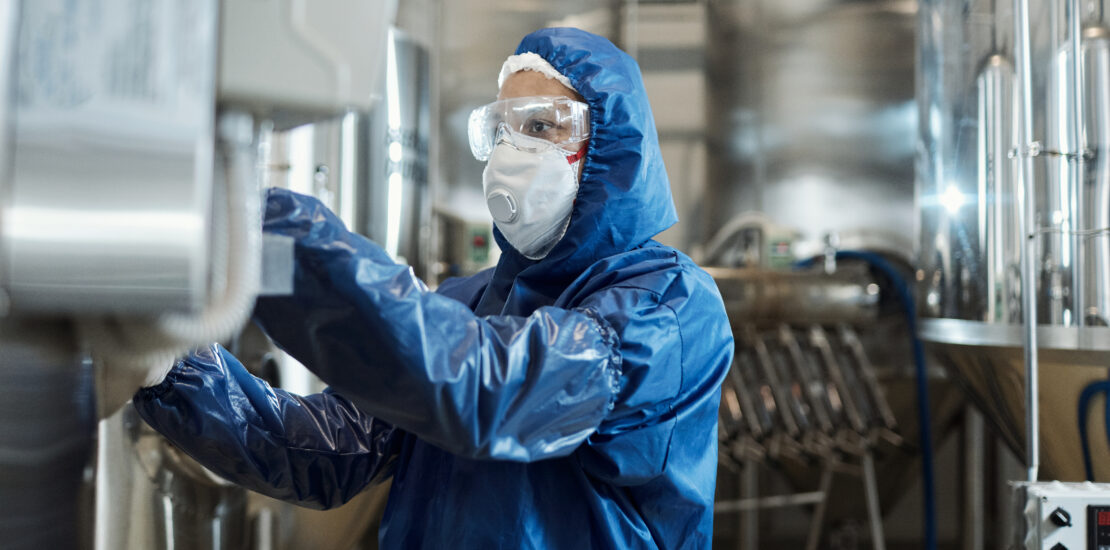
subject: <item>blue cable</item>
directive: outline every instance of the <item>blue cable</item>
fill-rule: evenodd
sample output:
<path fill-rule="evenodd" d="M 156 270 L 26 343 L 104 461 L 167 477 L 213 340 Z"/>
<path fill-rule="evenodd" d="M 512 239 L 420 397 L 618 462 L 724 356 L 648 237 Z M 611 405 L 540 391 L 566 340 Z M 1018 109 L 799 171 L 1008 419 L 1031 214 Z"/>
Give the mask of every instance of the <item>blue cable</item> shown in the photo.
<path fill-rule="evenodd" d="M 862 251 L 842 250 L 836 253 L 837 260 L 856 260 L 863 261 L 882 272 L 893 283 L 895 292 L 903 307 L 911 340 L 916 374 L 920 445 L 922 456 L 922 466 L 925 543 L 925 550 L 937 550 L 937 538 L 934 475 L 929 392 L 923 346 L 917 335 L 917 322 L 916 306 L 909 285 L 896 268 L 881 256 L 875 253 Z M 797 267 L 807 267 L 813 265 L 821 256 L 798 262 Z"/>
<path fill-rule="evenodd" d="M 1087 421 L 1087 413 L 1091 399 L 1098 393 L 1102 393 L 1108 398 L 1104 410 L 1108 442 L 1110 439 L 1110 380 L 1094 381 L 1084 387 L 1080 395 L 1078 403 L 1078 425 L 1086 478 L 1089 482 L 1094 480 L 1092 461 L 1086 427 Z"/>

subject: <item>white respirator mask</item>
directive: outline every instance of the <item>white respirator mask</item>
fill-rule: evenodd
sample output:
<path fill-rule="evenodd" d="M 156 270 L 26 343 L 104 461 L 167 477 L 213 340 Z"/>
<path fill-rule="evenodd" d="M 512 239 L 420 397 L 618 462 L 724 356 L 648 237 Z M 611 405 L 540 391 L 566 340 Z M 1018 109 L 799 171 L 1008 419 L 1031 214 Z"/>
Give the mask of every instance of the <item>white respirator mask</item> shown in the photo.
<path fill-rule="evenodd" d="M 490 154 L 483 176 L 483 187 L 488 207 L 496 225 L 509 243 L 527 259 L 538 260 L 546 256 L 567 231 L 578 189 L 580 168 L 586 149 L 585 143 L 578 153 L 569 152 L 545 140 L 514 133 L 503 133 Z"/>

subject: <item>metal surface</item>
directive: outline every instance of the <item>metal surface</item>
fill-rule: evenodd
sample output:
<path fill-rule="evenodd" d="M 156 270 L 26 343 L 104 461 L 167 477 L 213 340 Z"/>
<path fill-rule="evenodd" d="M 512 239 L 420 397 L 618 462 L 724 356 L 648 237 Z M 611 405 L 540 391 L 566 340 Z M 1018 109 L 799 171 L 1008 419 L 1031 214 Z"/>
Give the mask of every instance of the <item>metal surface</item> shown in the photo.
<path fill-rule="evenodd" d="M 738 464 L 742 469 L 765 460 L 793 463 L 809 468 L 818 463 L 835 464 L 862 458 L 876 448 L 901 443 L 895 418 L 882 389 L 868 380 L 875 379 L 874 369 L 853 330 L 846 327 L 830 332 L 815 324 L 803 330 L 786 324 L 759 329 L 754 324 L 743 324 L 736 327 L 738 355 L 723 388 L 720 426 L 722 459 L 728 464 Z"/>
<path fill-rule="evenodd" d="M 16 0 L 0 0 L 0 68 L 0 104 L 0 203 L 5 203 L 9 200 L 8 196 L 10 183 L 11 169 L 10 161 L 12 130 L 11 120 L 12 114 L 11 90 L 15 74 L 9 68 L 13 66 L 16 50 L 19 7 L 20 2 Z M 2 285 L 4 266 L 3 250 L 0 246 L 0 316 L 7 315 L 8 299 Z M 3 227 L 4 210 L 0 207 L 0 228 Z"/>
<path fill-rule="evenodd" d="M 730 319 L 772 326 L 782 323 L 824 324 L 829 323 L 866 323 L 875 320 L 878 309 L 878 288 L 865 272 L 846 269 L 831 276 L 821 272 L 796 272 L 776 271 L 752 268 L 740 269 L 712 267 L 706 269 L 713 276 L 722 295 Z"/>
<path fill-rule="evenodd" d="M 965 1 L 957 3 L 923 0 L 920 4 L 919 108 L 923 118 L 916 175 L 920 226 L 919 280 L 923 315 L 936 319 L 921 324 L 921 337 L 932 341 L 933 352 L 958 376 L 979 403 L 1016 402 L 1014 407 L 992 406 L 988 411 L 992 425 L 1004 426 L 1006 442 L 1025 456 L 1028 477 L 1061 476 L 1077 480 L 1082 474 L 1061 461 L 1060 450 L 1049 442 L 1063 433 L 1075 438 L 1074 415 L 1052 415 L 1037 409 L 1049 406 L 1046 394 L 1060 401 L 1051 407 L 1074 407 L 1081 386 L 1077 381 L 1062 392 L 1057 380 L 1072 380 L 1076 373 L 1059 369 L 1110 363 L 1105 314 L 1110 286 L 1110 192 L 1106 183 L 1106 150 L 1110 88 L 1110 53 L 1102 2 Z M 1016 387 L 1004 386 L 998 379 L 1016 353 L 1023 360 Z"/>
<path fill-rule="evenodd" d="M 708 236 L 744 210 L 762 211 L 778 223 L 802 229 L 801 255 L 819 252 L 824 232 L 838 232 L 845 247 L 880 249 L 906 255 L 913 237 L 913 134 L 916 123 L 913 96 L 915 2 L 900 1 L 853 2 L 830 0 L 799 2 L 728 0 L 708 3 L 706 53 L 708 169 L 700 234 Z"/>
<path fill-rule="evenodd" d="M 1103 228 L 1110 228 L 1110 92 L 1110 41 L 1110 30 L 1104 25 L 1086 27 L 1083 31 L 1083 64 L 1085 116 L 1084 131 L 1086 139 L 1085 178 L 1081 183 L 1084 194 L 1081 202 L 1085 223 L 1083 228 L 1090 232 L 1099 231 Z M 1088 324 L 1103 325 L 1110 324 L 1110 236 L 1102 232 L 1084 235 L 1081 253 L 1087 259 L 1084 270 L 1086 283 L 1084 290 L 1086 306 L 1083 317 Z"/>
<path fill-rule="evenodd" d="M 818 268 L 811 272 L 709 268 L 721 290 L 737 339 L 736 359 L 724 383 L 719 428 L 721 465 L 729 471 L 748 472 L 755 463 L 784 476 L 795 491 L 829 493 L 837 506 L 818 506 L 816 511 L 828 517 L 813 525 L 808 543 L 815 548 L 828 526 L 848 518 L 878 517 L 890 511 L 904 494 L 905 483 L 916 476 L 915 450 L 904 442 L 916 440 L 917 422 L 914 414 L 913 381 L 898 372 L 910 358 L 909 339 L 899 317 L 881 315 L 882 289 L 869 272 L 850 262 L 840 262 L 833 276 Z M 933 427 L 941 440 L 965 404 L 957 388 L 945 380 L 933 380 Z M 750 543 L 752 519 L 744 516 L 735 524 L 741 527 L 736 541 Z M 843 490 L 871 495 L 844 505 L 839 497 Z M 824 470 L 846 473 L 836 488 L 820 473 Z M 733 511 L 738 504 L 724 499 L 718 503 Z M 752 296 L 767 297 L 772 306 L 765 307 Z M 756 507 L 750 513 L 758 509 L 758 501 L 746 499 L 744 506 Z M 875 534 L 873 543 L 883 545 L 882 534 Z M 845 295 L 866 299 L 840 302 Z M 874 464 L 866 464 L 869 453 Z"/>
<path fill-rule="evenodd" d="M 868 512 L 868 519 L 873 550 L 885 550 L 885 538 L 883 533 L 882 516 L 880 509 L 874 459 L 869 451 L 862 456 L 863 475 Z"/>
<path fill-rule="evenodd" d="M 1026 156 L 1020 165 L 1019 174 L 1020 190 L 1024 212 L 1021 227 L 1024 240 L 1021 257 L 1020 291 L 1023 298 L 1022 322 L 1024 339 L 1023 352 L 1025 383 L 1025 460 L 1027 468 L 1027 480 L 1034 481 L 1038 479 L 1040 464 L 1039 439 L 1039 366 L 1037 328 L 1038 323 L 1036 289 L 1037 289 L 1035 236 L 1036 218 L 1034 174 L 1029 165 L 1030 157 Z M 1014 25 L 1015 47 L 1019 66 L 1017 77 L 1021 85 L 1019 94 L 1021 110 L 1018 116 L 1018 154 L 1032 148 L 1032 77 L 1030 69 L 1029 0 L 1014 0 L 1015 21 Z"/>
<path fill-rule="evenodd" d="M 819 491 L 810 492 L 787 495 L 782 495 L 738 500 L 729 502 L 717 503 L 714 507 L 714 512 L 721 513 L 783 507 L 788 507 L 821 503 L 825 498 L 825 494 Z"/>
<path fill-rule="evenodd" d="M 977 345 L 996 347 L 1022 347 L 1024 339 L 1024 331 L 1020 325 L 1003 325 L 953 319 L 926 319 L 921 322 L 919 334 L 922 338 L 938 344 Z M 1068 355 L 1079 357 L 1088 357 L 1087 361 L 1105 360 L 1105 353 L 1110 351 L 1110 328 L 1100 327 L 1063 327 L 1047 325 L 1039 325 L 1037 329 L 1038 341 L 1042 344 L 1041 357 L 1058 357 L 1057 352 L 1073 352 Z"/>
<path fill-rule="evenodd" d="M 430 231 L 428 225 L 431 214 L 428 182 L 430 135 L 432 122 L 430 114 L 431 105 L 430 58 L 427 49 L 410 34 L 395 28 L 390 35 L 384 82 L 384 99 L 369 121 L 369 161 L 367 177 L 369 188 L 366 205 L 370 212 L 358 229 L 383 246 L 392 256 L 412 265 L 418 275 L 428 275 L 425 255 Z"/>
<path fill-rule="evenodd" d="M 965 389 L 972 401 L 984 414 L 997 435 L 1020 456 L 1025 449 L 1026 426 L 1024 421 L 1027 408 L 1025 396 L 1023 347 L 1011 343 L 1021 339 L 1020 327 L 1012 327 L 1001 345 L 988 345 L 984 339 L 956 338 L 940 340 L 933 331 L 927 348 L 937 360 L 948 366 L 954 380 Z M 1092 382 L 1106 379 L 1106 352 L 1067 346 L 1053 347 L 1041 326 L 1040 380 L 1039 405 L 1042 421 L 1040 436 L 1042 442 L 1039 459 L 1041 476 L 1066 481 L 1079 481 L 1085 479 L 1076 414 L 1076 401 L 1083 387 Z M 1092 445 L 1095 480 L 1110 479 L 1110 463 L 1105 446 Z M 1093 406 L 1088 423 L 1090 434 L 1095 438 L 1102 425 L 1101 409 Z M 927 321 L 931 324 L 950 321 Z"/>
<path fill-rule="evenodd" d="M 8 550 L 72 549 L 87 539 L 85 529 L 89 504 L 82 488 L 85 466 L 91 455 L 95 426 L 91 365 L 82 362 L 73 328 L 68 323 L 52 321 L 20 322 L 0 318 L 0 542 Z"/>
<path fill-rule="evenodd" d="M 3 254 L 0 284 L 9 291 L 14 309 L 56 313 L 191 311 L 204 304 L 207 293 L 210 195 L 213 167 L 214 87 L 216 64 L 217 6 L 215 0 L 183 1 L 110 0 L 95 4 L 48 0 L 23 3 L 19 32 L 19 52 L 16 64 L 13 176 L 0 218 L 0 250 Z"/>
<path fill-rule="evenodd" d="M 397 10 L 397 0 L 274 0 L 262 2 L 247 0 L 225 0 L 221 2 L 219 98 L 221 104 L 247 110 L 274 121 L 283 129 L 351 110 L 368 111 L 376 101 L 387 32 Z"/>
<path fill-rule="evenodd" d="M 984 468 L 986 461 L 985 450 L 990 441 L 986 436 L 985 424 L 982 414 L 969 405 L 964 411 L 962 479 L 963 490 L 962 511 L 962 526 L 963 550 L 984 550 L 985 532 L 984 518 L 986 517 L 986 481 L 984 477 L 989 474 Z"/>
<path fill-rule="evenodd" d="M 1015 180 L 1015 163 L 1008 157 L 1016 147 L 1013 116 L 1014 104 L 1014 67 L 1004 55 L 994 54 L 988 56 L 976 79 L 978 128 L 977 196 L 984 199 L 977 202 L 979 219 L 978 236 L 980 249 L 985 255 L 985 318 L 1002 322 L 1016 322 L 1020 317 L 1021 308 L 1019 287 L 1015 283 L 1020 277 L 1022 240 L 1020 225 L 1022 218 L 1019 201 L 1020 191 L 1016 186 L 1020 180 Z"/>
<path fill-rule="evenodd" d="M 1050 208 L 1065 200 L 1069 203 L 1061 212 L 1059 227 L 1046 234 L 1046 261 L 1055 257 L 1049 253 L 1067 246 L 1056 263 L 1064 264 L 1067 286 L 1061 299 L 1052 301 L 1050 322 L 1059 323 L 1069 321 L 1079 325 L 1090 324 L 1106 326 L 1110 320 L 1110 237 L 1105 230 L 1110 227 L 1110 177 L 1105 153 L 1110 142 L 1110 112 L 1107 108 L 1110 94 L 1110 33 L 1105 22 L 1079 27 L 1078 16 L 1073 22 L 1072 13 L 1081 13 L 1081 9 L 1068 3 L 1068 40 L 1053 56 L 1047 84 L 1046 148 L 1067 154 L 1053 162 L 1046 176 L 1046 199 L 1054 202 Z"/>
<path fill-rule="evenodd" d="M 928 269 L 928 304 L 933 316 L 1016 323 L 1021 314 L 1012 307 L 1021 293 L 1014 260 L 1025 246 L 1036 260 L 1031 268 L 1041 281 L 1037 302 L 1039 323 L 1103 325 L 1110 277 L 1106 269 L 1110 241 L 1106 198 L 1106 160 L 1096 152 L 1106 148 L 1107 111 L 1107 33 L 1105 25 L 1089 21 L 1079 31 L 1071 17 L 1067 29 L 1052 33 L 1047 22 L 1055 19 L 1042 3 L 1034 5 L 1033 28 L 1026 33 L 1021 21 L 1024 11 L 1019 7 L 1013 56 L 1017 59 L 1018 85 L 1008 92 L 1010 53 L 987 49 L 974 79 L 978 101 L 974 110 L 965 96 L 971 65 L 923 57 L 922 107 L 933 115 L 935 124 L 922 130 L 925 154 L 919 167 L 922 203 L 922 261 Z M 946 43 L 966 43 L 975 58 L 981 45 L 977 36 L 961 35 L 953 22 L 963 15 L 924 3 L 938 21 L 950 21 L 922 35 Z M 972 192 L 964 183 L 975 165 L 980 177 L 980 192 Z M 1024 233 L 1037 235 L 1033 240 L 1015 241 L 1021 222 L 1029 226 Z M 994 25 L 1010 26 L 1009 13 L 996 13 Z M 966 133 L 969 127 L 979 133 L 978 148 Z M 1010 172 L 1018 176 L 1018 185 L 1010 187 Z M 1081 45 L 1071 42 L 1071 36 L 1079 36 Z M 1082 64 L 1075 63 L 1077 47 Z M 1033 184 L 1032 193 L 1020 188 Z"/>
<path fill-rule="evenodd" d="M 1025 382 L 1026 372 L 1025 331 L 1020 325 L 1003 325 L 948 319 L 934 319 L 921 321 L 920 336 L 927 341 L 933 356 L 949 367 L 955 379 L 966 389 L 1005 443 L 1018 455 L 1029 452 L 1025 442 L 1029 436 L 1025 417 L 1030 408 Z M 1076 401 L 1083 387 L 1093 381 L 1105 378 L 1108 355 L 1110 351 L 1110 327 L 1068 327 L 1041 325 L 1037 329 L 1039 398 L 1037 402 L 1043 426 L 1037 431 L 1044 442 L 1040 447 L 1037 461 L 1040 475 L 1062 480 L 1078 481 L 1084 479 L 1075 412 Z M 1094 445 L 1095 479 L 1109 479 L 1110 471 L 1096 466 L 1110 456 L 1103 446 Z M 1025 455 L 1026 467 L 1031 463 Z"/>
<path fill-rule="evenodd" d="M 381 80 L 382 99 L 371 113 L 350 112 L 342 116 L 273 133 L 265 149 L 265 163 L 268 168 L 268 184 L 315 196 L 336 212 L 349 228 L 372 239 L 396 259 L 411 264 L 418 275 L 426 275 L 430 211 L 428 184 L 428 165 L 430 118 L 430 67 L 427 49 L 401 30 L 391 31 Z"/>
<path fill-rule="evenodd" d="M 816 506 L 814 510 L 806 543 L 805 550 L 817 550 L 820 539 L 821 530 L 827 511 L 829 500 L 827 497 L 832 485 L 833 471 L 829 468 L 825 468 L 822 473 L 818 487 L 820 492 L 826 495 Z"/>
<path fill-rule="evenodd" d="M 95 550 L 171 550 L 185 548 L 200 550 L 230 550 L 248 547 L 247 491 L 220 479 L 177 450 L 166 440 L 146 425 L 131 406 L 127 405 L 113 416 L 101 421 L 97 439 Z"/>
<path fill-rule="evenodd" d="M 752 507 L 745 510 L 739 510 L 740 516 L 738 523 L 741 530 L 741 536 L 737 538 L 739 550 L 758 550 L 759 530 L 759 523 L 758 508 Z M 741 488 L 740 493 L 742 500 L 750 501 L 758 498 L 759 492 L 759 464 L 755 463 L 745 464 L 742 470 Z"/>
<path fill-rule="evenodd" d="M 268 50 L 250 68 L 278 68 L 277 76 L 324 90 L 326 106 L 284 103 L 241 93 L 234 97 L 272 117 L 298 110 L 307 117 L 342 111 L 349 104 L 372 105 L 373 93 L 358 86 L 377 81 L 378 70 L 352 76 L 340 57 L 373 64 L 385 52 L 361 46 L 363 40 L 383 43 L 389 17 L 376 9 L 385 2 L 359 2 L 362 18 L 345 9 L 350 2 L 328 2 L 328 23 L 323 11 L 298 0 L 254 6 L 260 9 L 286 9 L 296 29 L 274 27 L 252 17 L 218 20 L 219 7 L 243 7 L 250 2 L 110 0 L 88 3 L 48 0 L 0 3 L 0 222 L 0 503 L 0 546 L 7 548 L 87 548 L 247 548 L 249 526 L 246 491 L 219 480 L 148 429 L 129 408 L 103 423 L 97 435 L 91 410 L 132 393 L 139 382 L 101 368 L 103 385 L 116 393 L 93 394 L 91 369 L 68 323 L 35 321 L 31 315 L 90 318 L 112 313 L 113 330 L 130 323 L 145 326 L 155 314 L 168 334 L 197 334 L 204 325 L 239 324 L 211 312 L 238 302 L 220 294 L 236 285 L 236 278 L 222 272 L 219 257 L 244 258 L 258 247 L 246 238 L 246 251 L 219 249 L 226 232 L 235 236 L 237 224 L 209 217 L 213 206 L 231 209 L 230 218 L 248 226 L 258 207 L 230 192 L 223 201 L 212 181 L 222 167 L 214 165 L 217 66 L 246 76 L 224 58 L 217 64 L 217 32 L 231 33 L 237 40 L 222 41 L 234 56 L 249 48 L 236 47 L 296 36 L 313 62 L 336 69 L 331 81 L 289 68 L 290 58 Z M 283 521 L 281 538 L 293 548 L 351 548 L 375 514 L 357 506 L 311 520 Z M 235 155 L 236 181 L 249 187 L 246 197 L 255 197 L 254 156 Z M 237 128 L 227 120 L 234 117 L 247 141 L 230 140 L 242 151 L 250 148 L 252 120 L 222 108 L 220 129 Z M 121 357 L 151 341 L 158 345 L 160 334 L 121 343 Z M 98 442 L 97 472 L 85 468 L 92 442 Z M 342 53 L 329 46 L 353 36 L 360 43 Z M 198 341 L 223 340 L 223 336 L 192 336 Z M 101 339 L 85 336 L 94 352 Z M 8 295 L 17 316 L 8 318 Z"/>
<path fill-rule="evenodd" d="M 758 326 L 738 319 L 736 359 L 722 390 L 722 405 L 719 425 L 721 462 L 744 475 L 740 500 L 718 501 L 714 509 L 719 513 L 741 511 L 739 541 L 742 547 L 757 548 L 755 512 L 778 507 L 816 504 L 815 517 L 811 526 L 806 548 L 816 548 L 825 522 L 831 481 L 832 471 L 852 472 L 862 482 L 873 547 L 885 548 L 876 458 L 882 459 L 887 467 L 884 487 L 891 487 L 891 469 L 902 457 L 898 423 L 861 342 L 852 327 L 840 326 L 832 330 L 800 322 L 806 329 L 788 325 Z M 799 493 L 758 497 L 753 492 L 752 470 L 763 463 L 796 478 Z M 813 487 L 812 473 L 822 470 L 818 491 L 804 491 Z M 837 509 L 829 515 L 839 515 L 844 511 Z"/>

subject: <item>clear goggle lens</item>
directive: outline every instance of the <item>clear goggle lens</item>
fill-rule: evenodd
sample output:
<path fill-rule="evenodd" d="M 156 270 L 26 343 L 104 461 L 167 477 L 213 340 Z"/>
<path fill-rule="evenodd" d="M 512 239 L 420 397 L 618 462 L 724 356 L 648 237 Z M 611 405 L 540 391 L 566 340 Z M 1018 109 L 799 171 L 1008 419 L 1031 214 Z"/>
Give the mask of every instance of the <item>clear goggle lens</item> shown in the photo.
<path fill-rule="evenodd" d="M 476 109 L 470 114 L 468 130 L 471 151 L 475 158 L 483 161 L 487 160 L 500 139 L 519 135 L 543 140 L 561 148 L 567 148 L 589 138 L 589 113 L 587 104 L 564 97 L 534 96 L 499 100 Z"/>

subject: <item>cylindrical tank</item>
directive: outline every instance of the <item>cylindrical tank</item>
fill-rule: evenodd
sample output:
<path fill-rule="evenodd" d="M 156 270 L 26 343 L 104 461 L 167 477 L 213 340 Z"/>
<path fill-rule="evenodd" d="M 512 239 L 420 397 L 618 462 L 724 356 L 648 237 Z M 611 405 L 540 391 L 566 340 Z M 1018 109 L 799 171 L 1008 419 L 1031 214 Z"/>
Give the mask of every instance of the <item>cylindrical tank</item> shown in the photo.
<path fill-rule="evenodd" d="M 365 201 L 369 210 L 363 225 L 355 229 L 367 235 L 383 246 L 391 255 L 412 265 L 418 276 L 427 277 L 429 226 L 431 214 L 428 180 L 431 119 L 430 114 L 430 57 L 426 48 L 410 33 L 394 28 L 390 33 L 384 81 L 385 89 L 381 102 L 368 121 L 367 177 L 370 192 Z"/>
<path fill-rule="evenodd" d="M 800 255 L 819 251 L 824 233 L 838 232 L 845 247 L 891 250 L 905 257 L 913 237 L 913 136 L 915 121 L 913 78 L 915 2 L 900 0 L 856 2 L 836 0 L 798 1 L 758 0 L 708 1 L 707 78 L 708 164 L 706 214 L 699 222 L 704 243 L 719 228 L 744 211 L 760 211 L 779 224 L 802 229 Z"/>
<path fill-rule="evenodd" d="M 1028 13 L 1028 27 L 1009 2 L 920 0 L 917 93 L 920 120 L 916 180 L 919 233 L 919 299 L 923 316 L 921 335 L 996 426 L 1004 440 L 1020 453 L 1024 447 L 1025 387 L 1023 320 L 1022 250 L 1028 237 L 1034 239 L 1033 269 L 1039 363 L 1042 478 L 1076 480 L 1084 478 L 1076 405 L 1081 391 L 1091 381 L 1105 379 L 1110 356 L 1110 196 L 1107 153 L 1110 134 L 1110 46 L 1103 0 L 1073 4 L 1066 0 L 1020 3 Z M 1095 479 L 1110 480 L 1110 470 L 1104 445 L 1091 445 L 1104 460 L 1095 460 Z M 1025 200 L 1032 201 L 1032 219 L 1025 220 Z M 1020 128 L 1030 128 L 1029 142 L 1022 143 Z M 1026 43 L 1029 64 L 1019 62 Z M 1089 427 L 1093 434 L 1102 423 L 1100 419 Z"/>
<path fill-rule="evenodd" d="M 264 147 L 268 171 L 267 184 L 315 196 L 336 213 L 351 230 L 368 237 L 381 246 L 395 259 L 412 265 L 418 276 L 427 277 L 430 200 L 428 189 L 428 166 L 430 131 L 430 61 L 427 48 L 401 29 L 391 29 L 380 97 L 371 113 L 351 112 L 341 117 L 290 128 L 278 128 Z"/>

